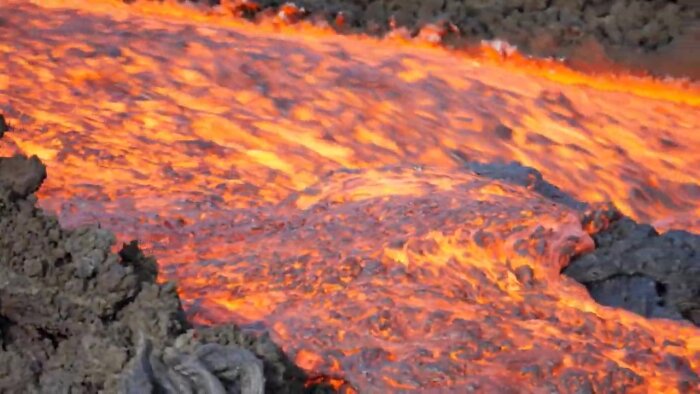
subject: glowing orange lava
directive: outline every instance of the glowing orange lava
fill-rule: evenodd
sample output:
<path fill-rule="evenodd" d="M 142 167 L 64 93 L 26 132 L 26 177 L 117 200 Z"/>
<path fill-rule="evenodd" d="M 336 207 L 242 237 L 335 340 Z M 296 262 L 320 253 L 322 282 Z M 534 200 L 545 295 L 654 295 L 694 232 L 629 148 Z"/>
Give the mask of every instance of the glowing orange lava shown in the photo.
<path fill-rule="evenodd" d="M 290 355 L 309 372 L 346 378 L 361 392 L 431 389 L 439 391 L 520 392 L 590 386 L 598 392 L 688 392 L 700 388 L 684 368 L 700 370 L 700 330 L 685 323 L 646 319 L 592 302 L 583 287 L 558 274 L 572 253 L 593 247 L 574 209 L 556 205 L 531 191 L 484 178 L 462 168 L 462 160 L 516 160 L 541 171 L 547 179 L 581 201 L 611 201 L 632 217 L 664 227 L 700 231 L 700 89 L 695 85 L 618 76 L 585 76 L 550 62 L 461 55 L 423 45 L 334 35 L 307 25 L 291 27 L 268 23 L 257 26 L 201 13 L 182 14 L 177 6 L 151 5 L 136 9 L 113 2 L 54 1 L 47 7 L 9 1 L 0 6 L 0 111 L 17 127 L 0 146 L 0 153 L 19 151 L 38 155 L 49 166 L 49 177 L 40 195 L 43 207 L 56 211 L 65 225 L 99 223 L 126 238 L 139 238 L 158 258 L 167 276 L 178 280 L 190 314 L 203 322 L 235 321 L 265 326 Z"/>

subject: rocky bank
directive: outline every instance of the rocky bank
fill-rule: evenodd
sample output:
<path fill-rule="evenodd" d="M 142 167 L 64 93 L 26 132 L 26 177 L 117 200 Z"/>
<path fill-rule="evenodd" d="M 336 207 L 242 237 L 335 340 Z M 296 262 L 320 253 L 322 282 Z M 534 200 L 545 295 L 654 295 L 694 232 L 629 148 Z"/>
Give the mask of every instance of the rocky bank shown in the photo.
<path fill-rule="evenodd" d="M 123 246 L 118 253 L 112 253 L 115 237 L 108 231 L 94 227 L 71 230 L 62 229 L 56 218 L 36 207 L 36 193 L 46 176 L 46 169 L 37 157 L 0 157 L 0 392 L 19 393 L 77 392 L 84 393 L 110 392 L 137 393 L 286 393 L 325 392 L 322 386 L 304 387 L 306 377 L 266 335 L 256 336 L 244 332 L 234 325 L 194 328 L 186 319 L 174 284 L 157 282 L 158 270 L 154 259 L 144 255 L 135 241 Z M 8 128 L 1 118 L 0 137 Z"/>

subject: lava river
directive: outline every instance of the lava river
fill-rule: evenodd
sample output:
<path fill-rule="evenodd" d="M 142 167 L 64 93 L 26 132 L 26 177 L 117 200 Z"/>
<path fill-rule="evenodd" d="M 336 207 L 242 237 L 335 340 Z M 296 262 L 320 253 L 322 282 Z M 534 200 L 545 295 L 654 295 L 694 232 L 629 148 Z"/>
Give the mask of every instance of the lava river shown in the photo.
<path fill-rule="evenodd" d="M 547 180 L 581 202 L 611 201 L 626 214 L 660 228 L 700 229 L 700 91 L 694 85 L 618 76 L 584 76 L 557 64 L 452 53 L 442 49 L 400 41 L 338 36 L 312 26 L 257 25 L 194 12 L 182 17 L 177 7 L 153 5 L 135 8 L 114 2 L 56 1 L 4 1 L 0 7 L 0 110 L 15 127 L 2 141 L 0 153 L 21 152 L 38 155 L 49 167 L 49 176 L 39 197 L 43 207 L 56 212 L 65 226 L 100 223 L 125 239 L 137 238 L 158 258 L 166 278 L 178 280 L 188 313 L 200 322 L 236 321 L 252 329 L 266 328 L 291 357 L 312 374 L 348 380 L 359 392 L 426 390 L 460 392 L 689 392 L 700 389 L 700 330 L 687 323 L 646 319 L 621 310 L 598 306 L 580 285 L 558 273 L 572 255 L 592 249 L 592 241 L 580 223 L 581 212 L 522 187 L 486 178 L 464 167 L 469 162 L 517 161 L 541 171 Z"/>

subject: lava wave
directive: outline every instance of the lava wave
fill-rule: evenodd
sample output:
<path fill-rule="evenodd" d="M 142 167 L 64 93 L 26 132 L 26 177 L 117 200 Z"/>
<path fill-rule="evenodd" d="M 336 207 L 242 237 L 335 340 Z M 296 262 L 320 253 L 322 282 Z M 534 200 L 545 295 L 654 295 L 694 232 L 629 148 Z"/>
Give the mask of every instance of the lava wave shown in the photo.
<path fill-rule="evenodd" d="M 397 390 L 472 388 L 480 392 L 517 392 L 551 387 L 568 392 L 573 388 L 620 392 L 636 386 L 668 390 L 695 385 L 694 373 L 683 377 L 669 362 L 679 350 L 683 361 L 696 346 L 692 339 L 671 350 L 661 337 L 692 338 L 698 330 L 664 323 L 654 326 L 617 309 L 602 309 L 588 298 L 584 289 L 558 273 L 571 255 L 592 249 L 594 243 L 581 227 L 577 213 L 531 192 L 467 172 L 406 168 L 387 168 L 380 170 L 338 172 L 301 193 L 295 193 L 268 214 L 199 228 L 197 238 L 210 241 L 197 252 L 203 262 L 168 267 L 187 279 L 182 290 L 200 301 L 189 311 L 206 321 L 266 322 L 282 343 L 289 343 L 297 363 L 306 369 L 348 379 L 363 392 Z M 652 349 L 649 357 L 635 358 L 640 345 Z M 663 326 L 671 330 L 656 338 L 656 330 Z"/>
<path fill-rule="evenodd" d="M 19 1 L 0 5 L 0 57 L 5 68 L 0 77 L 0 108 L 15 127 L 0 150 L 36 154 L 49 166 L 49 177 L 40 195 L 43 207 L 56 211 L 65 225 L 99 223 L 125 237 L 142 239 L 170 277 L 178 280 L 190 314 L 204 322 L 238 321 L 267 328 L 297 362 L 311 372 L 345 378 L 362 391 L 468 388 L 488 392 L 579 388 L 606 392 L 641 391 L 669 392 L 699 389 L 700 345 L 698 329 L 684 323 L 648 319 L 596 304 L 581 286 L 558 274 L 571 256 L 593 248 L 574 208 L 555 203 L 531 190 L 484 177 L 463 167 L 465 161 L 515 160 L 542 171 L 546 178 L 580 201 L 612 201 L 628 215 L 660 226 L 700 230 L 699 88 L 612 76 L 586 78 L 548 66 L 472 59 L 439 49 L 302 31 L 290 36 L 260 26 L 141 13 L 123 6 L 78 4 L 77 8 L 44 8 Z"/>

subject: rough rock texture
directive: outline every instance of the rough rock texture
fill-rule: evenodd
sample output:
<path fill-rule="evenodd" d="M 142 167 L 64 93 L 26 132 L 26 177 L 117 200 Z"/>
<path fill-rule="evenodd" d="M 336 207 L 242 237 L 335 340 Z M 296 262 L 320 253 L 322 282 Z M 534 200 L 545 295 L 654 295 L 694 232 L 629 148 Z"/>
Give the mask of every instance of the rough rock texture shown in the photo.
<path fill-rule="evenodd" d="M 0 159 L 0 392 L 79 392 L 254 393 L 269 392 L 281 393 L 304 392 L 304 375 L 267 336 L 254 336 L 243 332 L 235 326 L 193 329 L 186 320 L 175 287 L 172 283 L 156 284 L 157 267 L 154 260 L 143 255 L 136 242 L 124 246 L 118 254 L 111 253 L 114 235 L 100 228 L 62 229 L 56 219 L 36 208 L 34 194 L 46 176 L 46 169 L 37 158 L 16 157 Z"/>
<path fill-rule="evenodd" d="M 46 169 L 36 156 L 29 158 L 19 156 L 15 156 L 10 158 L 0 158 L 0 184 L 4 185 L 9 193 L 7 197 L 13 199 L 24 198 L 34 192 L 36 187 L 43 182 L 46 176 Z"/>
<path fill-rule="evenodd" d="M 501 39 L 509 42 L 527 53 L 539 56 L 568 57 L 576 64 L 583 66 L 612 59 L 629 67 L 639 68 L 659 74 L 687 75 L 693 78 L 700 78 L 700 53 L 689 49 L 697 46 L 700 29 L 700 4 L 694 0 L 665 1 L 661 0 L 448 0 L 296 0 L 293 7 L 279 0 L 199 0 L 208 4 L 221 4 L 236 14 L 249 17 L 260 13 L 278 13 L 287 21 L 309 15 L 318 20 L 324 20 L 341 31 L 383 34 L 393 29 L 402 28 L 410 35 L 420 36 L 454 45 L 460 45 L 465 41 Z M 669 55 L 674 57 L 674 62 L 668 62 Z M 648 55 L 657 52 L 659 56 Z"/>
<path fill-rule="evenodd" d="M 584 284 L 594 299 L 601 304 L 627 309 L 643 316 L 676 319 L 687 319 L 700 327 L 700 236 L 683 231 L 670 231 L 660 235 L 649 225 L 639 224 L 628 218 L 615 214 L 609 226 L 593 236 L 596 246 L 595 251 L 575 259 L 562 272 Z"/>
<path fill-rule="evenodd" d="M 237 391 L 252 394 L 263 394 L 265 387 L 263 362 L 250 351 L 237 345 L 226 346 L 215 343 L 202 344 L 197 342 L 184 346 L 178 340 L 174 347 L 168 347 L 162 352 L 155 352 L 149 339 L 141 338 L 136 355 L 122 376 L 120 389 L 127 393 L 139 393 L 145 391 L 163 390 L 174 393 L 187 392 L 228 393 L 233 382 L 237 382 Z"/>
<path fill-rule="evenodd" d="M 1 113 L 0 115 L 0 138 L 2 138 L 5 132 L 6 132 L 9 130 L 9 126 L 6 121 L 3 115 Z"/>

